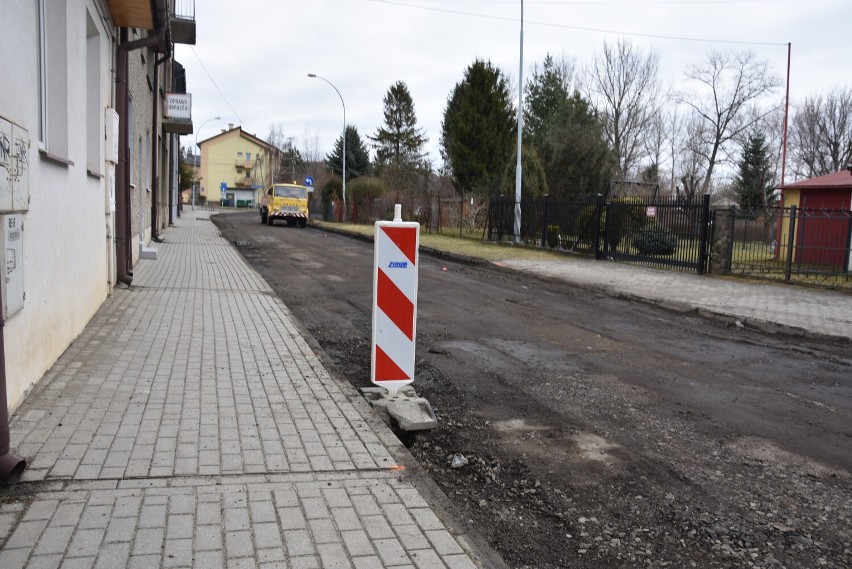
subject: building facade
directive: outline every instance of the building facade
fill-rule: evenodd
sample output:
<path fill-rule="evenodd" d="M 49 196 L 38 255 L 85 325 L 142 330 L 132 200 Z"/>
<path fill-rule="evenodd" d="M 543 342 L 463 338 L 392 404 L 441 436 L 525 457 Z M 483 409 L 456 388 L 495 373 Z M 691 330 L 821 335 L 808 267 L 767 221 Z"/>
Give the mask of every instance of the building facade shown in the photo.
<path fill-rule="evenodd" d="M 0 213 L 9 247 L 0 248 L 7 274 L 2 283 L 3 308 L 4 382 L 7 408 L 13 409 L 83 329 L 119 281 L 131 286 L 133 265 L 175 214 L 178 134 L 192 131 L 191 121 L 164 118 L 163 99 L 174 87 L 173 43 L 194 43 L 194 3 L 191 18 L 176 17 L 173 0 L 12 0 L 3 3 L 0 31 L 5 43 L 0 53 L 0 73 L 4 86 L 0 90 Z"/>
<path fill-rule="evenodd" d="M 200 194 L 202 201 L 219 204 L 229 207 L 251 207 L 257 204 L 259 195 L 268 182 L 264 166 L 269 163 L 271 145 L 252 134 L 243 131 L 240 126 L 235 127 L 229 123 L 228 129 L 205 140 L 199 142 L 201 160 L 199 172 Z"/>

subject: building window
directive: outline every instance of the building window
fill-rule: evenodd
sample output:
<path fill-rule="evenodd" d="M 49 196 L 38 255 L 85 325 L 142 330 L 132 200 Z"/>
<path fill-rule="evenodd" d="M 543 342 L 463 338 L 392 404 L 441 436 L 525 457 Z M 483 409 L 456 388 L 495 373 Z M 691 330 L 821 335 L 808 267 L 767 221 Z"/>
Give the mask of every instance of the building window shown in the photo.
<path fill-rule="evenodd" d="M 251 160 L 251 153 L 249 152 L 248 151 L 245 155 L 245 157 L 247 161 Z"/>
<path fill-rule="evenodd" d="M 237 152 L 237 156 L 238 158 L 242 158 L 243 156 L 243 152 Z"/>
<path fill-rule="evenodd" d="M 39 85 L 39 148 L 57 157 L 66 158 L 68 154 L 68 118 L 67 114 L 68 84 L 67 7 L 65 2 L 49 2 L 45 0 L 37 0 L 38 21 L 37 26 L 38 57 L 39 71 L 38 77 Z"/>
<path fill-rule="evenodd" d="M 100 73 L 101 62 L 100 35 L 97 25 L 91 15 L 87 11 L 86 36 L 86 90 L 87 168 L 89 172 L 97 173 L 101 172 L 103 160 L 101 150 L 103 106 L 101 102 Z"/>

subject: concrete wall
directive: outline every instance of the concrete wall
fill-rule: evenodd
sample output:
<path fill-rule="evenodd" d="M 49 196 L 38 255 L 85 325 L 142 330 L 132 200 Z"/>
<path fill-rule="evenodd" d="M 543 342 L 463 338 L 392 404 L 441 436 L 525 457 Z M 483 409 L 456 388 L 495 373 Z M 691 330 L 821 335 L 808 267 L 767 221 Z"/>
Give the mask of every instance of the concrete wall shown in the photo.
<path fill-rule="evenodd" d="M 110 292 L 110 268 L 109 212 L 104 157 L 104 109 L 112 106 L 113 29 L 104 26 L 103 7 L 95 0 L 68 0 L 64 2 L 45 1 L 52 20 L 62 30 L 48 30 L 48 68 L 58 74 L 47 73 L 47 85 L 54 111 L 48 118 L 49 143 L 42 152 L 39 147 L 39 67 L 37 3 L 33 0 L 10 0 L 0 7 L 0 37 L 4 38 L 0 56 L 0 116 L 29 132 L 28 167 L 25 173 L 31 198 L 24 214 L 23 251 L 24 307 L 5 322 L 6 375 L 10 409 L 20 404 L 26 391 L 38 380 L 82 330 Z"/>
<path fill-rule="evenodd" d="M 153 178 L 151 170 L 151 147 L 157 134 L 152 129 L 152 107 L 154 56 L 149 49 L 138 49 L 129 53 L 128 79 L 133 111 L 132 116 L 129 164 L 131 169 L 131 186 L 129 194 L 132 212 L 131 227 L 131 238 L 136 243 L 132 250 L 132 262 L 134 266 L 139 259 L 141 248 L 149 243 L 151 238 L 151 201 Z M 129 41 L 145 38 L 147 33 L 143 31 L 138 33 L 134 32 L 130 34 Z"/>

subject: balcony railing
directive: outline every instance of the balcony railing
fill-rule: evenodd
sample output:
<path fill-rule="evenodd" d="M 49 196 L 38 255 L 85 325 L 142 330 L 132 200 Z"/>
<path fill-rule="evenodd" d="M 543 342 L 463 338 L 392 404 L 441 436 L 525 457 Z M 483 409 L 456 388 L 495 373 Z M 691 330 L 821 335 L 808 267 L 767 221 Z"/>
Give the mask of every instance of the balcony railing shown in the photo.
<path fill-rule="evenodd" d="M 175 9 L 170 19 L 171 36 L 174 43 L 196 45 L 196 29 L 195 6 L 195 0 L 175 0 Z"/>
<path fill-rule="evenodd" d="M 255 178 L 248 176 L 240 177 L 236 178 L 235 182 L 235 186 L 239 188 L 250 188 L 254 186 L 256 182 Z"/>

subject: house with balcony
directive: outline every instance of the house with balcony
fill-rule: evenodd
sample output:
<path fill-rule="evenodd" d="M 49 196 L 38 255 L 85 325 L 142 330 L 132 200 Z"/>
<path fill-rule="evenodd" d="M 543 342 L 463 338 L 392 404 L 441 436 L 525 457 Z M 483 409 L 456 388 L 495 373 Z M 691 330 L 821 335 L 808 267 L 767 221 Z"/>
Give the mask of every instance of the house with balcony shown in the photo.
<path fill-rule="evenodd" d="M 273 147 L 253 134 L 246 132 L 240 127 L 229 124 L 227 129 L 198 143 L 200 150 L 200 194 L 202 202 L 219 204 L 225 207 L 253 207 L 257 205 L 262 190 L 268 183 L 269 177 L 266 166 Z"/>
<path fill-rule="evenodd" d="M 4 229 L 0 254 L 8 276 L 0 281 L 3 319 L 0 328 L 5 379 L 0 386 L 10 409 L 17 408 L 25 395 L 79 334 L 116 286 L 132 286 L 133 266 L 143 257 L 152 257 L 155 243 L 177 212 L 177 154 L 180 134 L 192 132 L 191 114 L 168 108 L 171 95 L 188 100 L 182 68 L 173 56 L 174 43 L 195 43 L 194 1 L 162 0 L 9 0 L 3 3 L 0 33 L 5 45 L 0 52 L 0 73 L 4 88 L 0 90 L 0 220 Z"/>

